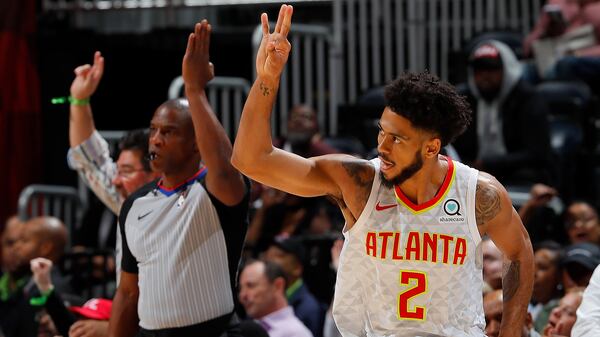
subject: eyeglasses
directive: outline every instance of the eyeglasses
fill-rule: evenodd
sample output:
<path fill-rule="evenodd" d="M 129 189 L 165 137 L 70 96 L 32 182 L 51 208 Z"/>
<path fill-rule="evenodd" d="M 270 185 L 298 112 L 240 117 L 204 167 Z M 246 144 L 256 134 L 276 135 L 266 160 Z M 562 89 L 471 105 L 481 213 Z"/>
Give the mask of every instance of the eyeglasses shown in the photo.
<path fill-rule="evenodd" d="M 588 226 L 596 222 L 597 221 L 597 217 L 593 215 L 590 215 L 586 216 L 570 218 L 566 219 L 565 224 L 567 228 L 575 227 L 580 221 L 583 225 L 587 225 Z"/>
<path fill-rule="evenodd" d="M 120 169 L 117 171 L 117 175 L 123 178 L 131 178 L 136 172 L 145 171 L 145 169 L 141 168 L 139 169 Z"/>

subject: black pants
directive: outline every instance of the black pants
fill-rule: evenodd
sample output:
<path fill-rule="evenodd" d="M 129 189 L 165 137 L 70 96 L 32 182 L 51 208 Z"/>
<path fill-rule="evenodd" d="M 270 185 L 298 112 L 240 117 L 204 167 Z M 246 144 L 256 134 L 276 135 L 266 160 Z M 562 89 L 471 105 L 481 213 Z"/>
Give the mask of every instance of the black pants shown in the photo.
<path fill-rule="evenodd" d="M 205 322 L 183 327 L 154 330 L 148 330 L 141 328 L 136 337 L 200 337 L 242 337 L 239 326 L 239 321 L 234 312 Z"/>

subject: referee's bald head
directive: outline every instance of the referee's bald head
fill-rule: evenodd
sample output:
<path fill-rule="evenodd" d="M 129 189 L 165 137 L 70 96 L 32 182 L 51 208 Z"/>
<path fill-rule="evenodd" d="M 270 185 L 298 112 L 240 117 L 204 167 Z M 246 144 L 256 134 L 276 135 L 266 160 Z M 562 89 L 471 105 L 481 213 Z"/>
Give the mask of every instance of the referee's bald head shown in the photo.
<path fill-rule="evenodd" d="M 182 127 L 189 131 L 194 135 L 194 129 L 189 108 L 189 104 L 186 98 L 174 98 L 166 101 L 159 106 L 156 110 L 154 115 L 158 114 L 161 111 L 170 111 L 175 112 L 178 121 Z"/>

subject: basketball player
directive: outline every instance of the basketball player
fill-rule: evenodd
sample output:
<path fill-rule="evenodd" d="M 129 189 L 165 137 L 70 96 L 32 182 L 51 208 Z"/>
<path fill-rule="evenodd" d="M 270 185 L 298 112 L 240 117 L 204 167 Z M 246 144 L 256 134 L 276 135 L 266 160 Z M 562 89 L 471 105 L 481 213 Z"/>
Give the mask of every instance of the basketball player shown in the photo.
<path fill-rule="evenodd" d="M 344 154 L 304 158 L 273 147 L 271 142 L 270 117 L 281 75 L 291 49 L 287 36 L 291 26 L 292 6 L 282 5 L 274 32 L 270 34 L 267 14 L 262 14 L 263 37 L 256 60 L 257 76 L 246 102 L 233 152 L 232 162 L 241 172 L 262 183 L 287 192 L 306 197 L 327 195 L 336 200 L 346 220 L 344 231 L 345 240 L 340 259 L 333 310 L 334 318 L 343 336 L 422 336 L 483 337 L 485 324 L 481 292 L 482 284 L 481 253 L 477 248 L 483 235 L 488 235 L 505 255 L 503 278 L 503 298 L 504 314 L 500 330 L 500 336 L 520 336 L 533 283 L 533 255 L 530 240 L 504 188 L 495 178 L 440 155 L 439 150 L 464 131 L 470 119 L 469 107 L 450 85 L 428 74 L 406 74 L 386 87 L 387 104 L 379 121 L 378 158 L 367 162 Z"/>

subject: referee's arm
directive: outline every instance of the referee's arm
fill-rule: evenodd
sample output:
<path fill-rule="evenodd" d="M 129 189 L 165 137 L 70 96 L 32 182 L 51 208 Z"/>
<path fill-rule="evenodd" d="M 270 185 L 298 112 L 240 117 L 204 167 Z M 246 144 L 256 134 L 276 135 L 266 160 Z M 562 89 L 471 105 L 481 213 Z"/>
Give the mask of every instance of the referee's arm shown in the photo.
<path fill-rule="evenodd" d="M 131 337 L 137 335 L 139 320 L 137 310 L 137 306 L 139 294 L 138 281 L 138 275 L 133 273 L 122 271 L 119 286 L 113 301 L 112 309 L 109 324 L 109 337 Z"/>
<path fill-rule="evenodd" d="M 209 192 L 221 202 L 227 206 L 238 205 L 243 199 L 246 193 L 246 185 L 240 173 L 231 165 L 230 160 L 232 153 L 232 146 L 227 134 L 220 123 L 208 101 L 205 91 L 206 84 L 214 77 L 214 71 L 212 65 L 209 61 L 209 50 L 211 27 L 208 22 L 204 21 L 196 24 L 194 33 L 190 35 L 182 66 L 182 75 L 185 85 L 185 93 L 188 100 L 195 133 L 197 147 L 208 170 L 206 178 L 206 186 Z"/>

